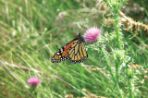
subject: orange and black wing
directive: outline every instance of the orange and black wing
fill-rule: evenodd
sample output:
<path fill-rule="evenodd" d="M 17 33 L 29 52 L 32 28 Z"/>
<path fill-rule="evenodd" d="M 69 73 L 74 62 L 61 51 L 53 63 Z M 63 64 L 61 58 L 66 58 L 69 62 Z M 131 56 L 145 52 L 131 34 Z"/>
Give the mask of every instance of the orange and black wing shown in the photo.
<path fill-rule="evenodd" d="M 84 40 L 83 39 L 80 35 L 78 36 L 73 40 L 68 43 L 63 47 L 60 49 L 59 50 L 59 51 L 54 54 L 51 60 L 53 63 L 56 62 L 58 62 L 68 59 L 71 61 L 77 63 L 75 62 L 80 62 L 85 59 L 87 58 L 87 53 L 84 46 Z"/>
<path fill-rule="evenodd" d="M 84 44 L 84 42 L 80 42 L 74 46 L 69 52 L 69 57 L 71 61 L 75 63 L 80 62 L 84 60 L 88 57 Z"/>
<path fill-rule="evenodd" d="M 65 45 L 65 46 L 58 50 L 59 51 L 55 53 L 51 59 L 51 60 L 53 63 L 56 62 L 65 61 L 63 60 L 69 59 L 69 50 L 70 50 L 76 45 L 79 40 L 77 39 L 75 39 L 71 41 Z"/>

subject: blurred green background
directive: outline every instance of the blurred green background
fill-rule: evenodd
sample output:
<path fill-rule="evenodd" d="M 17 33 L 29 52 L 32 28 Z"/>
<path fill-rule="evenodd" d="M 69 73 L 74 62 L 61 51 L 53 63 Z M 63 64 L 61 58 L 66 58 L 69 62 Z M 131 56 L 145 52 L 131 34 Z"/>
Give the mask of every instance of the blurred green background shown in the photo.
<path fill-rule="evenodd" d="M 148 94 L 148 41 L 147 37 L 148 27 L 146 24 L 148 24 L 148 0 L 0 0 L 0 98 L 147 98 Z M 79 33 L 84 34 L 87 29 L 95 26 L 102 30 L 101 36 L 98 41 L 92 44 L 86 44 L 88 55 L 88 59 L 81 63 L 73 64 L 71 62 L 67 61 L 59 63 L 51 63 L 50 59 L 53 54 L 60 48 L 75 37 Z M 33 76 L 37 76 L 41 81 L 40 85 L 32 89 L 27 83 L 27 79 Z M 120 16 L 121 10 L 127 17 L 131 17 L 135 21 L 141 22 L 147 26 L 144 30 L 138 23 L 134 24 L 130 21 L 122 23 L 121 20 L 126 18 Z"/>

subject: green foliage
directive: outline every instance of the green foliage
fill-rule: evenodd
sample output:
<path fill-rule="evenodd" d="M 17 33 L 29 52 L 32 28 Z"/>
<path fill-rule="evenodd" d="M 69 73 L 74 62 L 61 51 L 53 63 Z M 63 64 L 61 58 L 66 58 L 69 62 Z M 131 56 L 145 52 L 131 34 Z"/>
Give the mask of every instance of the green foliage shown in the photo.
<path fill-rule="evenodd" d="M 113 98 L 145 98 L 148 96 L 147 91 L 148 93 L 148 76 L 147 78 L 148 70 L 148 56 L 147 45 L 148 41 L 146 36 L 142 32 L 138 35 L 133 35 L 137 32 L 127 32 L 121 29 L 120 24 L 120 18 L 119 13 L 124 5 L 128 3 L 127 0 L 105 0 L 105 2 L 97 0 L 49 0 L 11 0 L 7 1 L 5 0 L 1 0 L 0 3 L 0 69 L 0 97 L 3 98 L 62 98 L 69 94 L 73 94 L 74 98 L 87 96 L 89 95 L 87 92 L 94 94 L 98 96 Z M 101 36 L 96 43 L 86 45 L 88 53 L 88 58 L 85 62 L 78 64 L 72 64 L 67 61 L 59 63 L 51 63 L 50 58 L 53 54 L 59 48 L 67 42 L 71 40 L 76 34 L 85 32 L 86 28 L 92 27 L 93 26 L 99 26 L 102 30 Z M 41 79 L 41 83 L 36 89 L 31 89 L 27 83 L 27 79 L 32 76 L 37 76 Z M 104 23 L 104 20 L 109 17 L 113 18 L 115 22 L 114 21 L 113 27 L 108 28 Z M 106 5 L 110 8 L 102 11 L 100 7 Z M 148 7 L 147 6 L 140 3 L 144 6 Z M 145 9 L 145 14 L 147 11 Z"/>

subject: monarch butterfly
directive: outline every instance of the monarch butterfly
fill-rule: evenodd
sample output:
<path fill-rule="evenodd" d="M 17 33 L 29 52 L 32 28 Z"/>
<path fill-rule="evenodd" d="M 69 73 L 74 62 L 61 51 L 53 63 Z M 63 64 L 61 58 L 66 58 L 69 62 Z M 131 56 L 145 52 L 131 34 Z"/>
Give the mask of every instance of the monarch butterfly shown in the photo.
<path fill-rule="evenodd" d="M 84 46 L 85 42 L 83 37 L 79 34 L 80 35 L 75 36 L 77 37 L 71 41 L 64 46 L 60 49 L 59 48 L 58 52 L 55 53 L 51 59 L 51 62 L 54 62 L 52 63 L 57 62 L 63 61 L 67 59 L 68 59 L 73 62 L 75 63 L 80 62 L 84 60 L 88 57 L 86 50 Z"/>

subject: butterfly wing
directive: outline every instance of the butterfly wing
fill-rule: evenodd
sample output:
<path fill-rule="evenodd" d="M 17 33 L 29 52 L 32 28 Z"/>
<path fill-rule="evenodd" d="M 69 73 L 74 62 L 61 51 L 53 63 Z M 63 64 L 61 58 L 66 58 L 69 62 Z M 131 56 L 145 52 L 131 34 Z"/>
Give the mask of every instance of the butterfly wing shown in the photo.
<path fill-rule="evenodd" d="M 53 63 L 56 62 L 65 61 L 63 60 L 69 59 L 69 50 L 70 50 L 77 44 L 78 40 L 79 39 L 75 39 L 73 40 L 68 43 L 63 47 L 60 49 L 59 50 L 59 51 L 54 54 L 51 60 Z"/>
<path fill-rule="evenodd" d="M 63 47 L 60 49 L 59 50 L 59 51 L 54 54 L 51 60 L 54 64 L 54 62 L 59 62 L 67 59 L 71 60 L 73 62 L 80 62 L 85 59 L 87 58 L 87 53 L 84 46 L 84 42 L 83 38 L 79 35 L 77 37 L 68 43 Z"/>
<path fill-rule="evenodd" d="M 84 42 L 78 42 L 69 52 L 69 57 L 72 62 L 77 63 L 75 62 L 80 62 L 84 60 L 88 57 L 86 50 L 84 46 Z"/>

